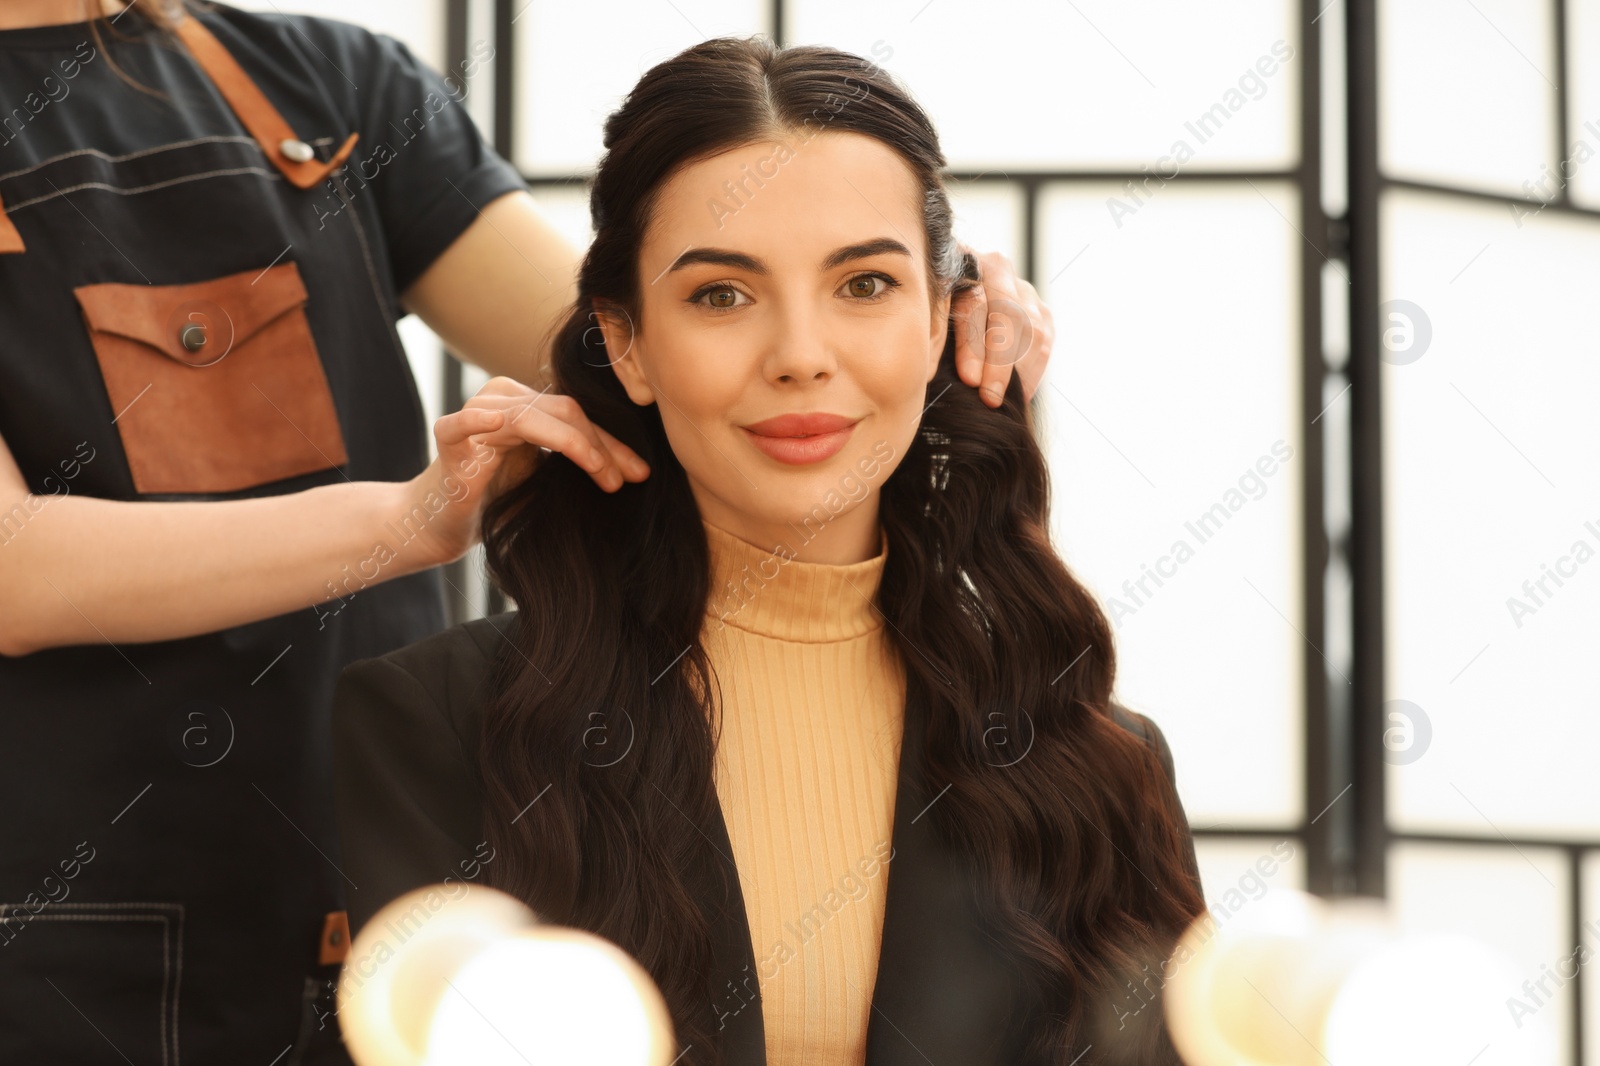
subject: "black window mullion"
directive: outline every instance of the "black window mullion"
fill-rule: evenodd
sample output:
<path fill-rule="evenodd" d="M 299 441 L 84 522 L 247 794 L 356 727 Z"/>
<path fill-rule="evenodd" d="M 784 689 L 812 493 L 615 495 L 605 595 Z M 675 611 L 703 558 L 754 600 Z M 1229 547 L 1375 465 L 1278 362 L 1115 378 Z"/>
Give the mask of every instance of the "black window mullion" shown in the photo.
<path fill-rule="evenodd" d="M 1346 0 L 1346 72 L 1349 298 L 1349 376 L 1351 387 L 1351 523 L 1349 549 L 1352 583 L 1352 644 L 1351 711 L 1345 736 L 1350 748 L 1353 843 L 1353 890 L 1359 894 L 1383 897 L 1387 894 L 1386 862 L 1388 845 L 1383 706 L 1385 693 L 1383 494 L 1383 454 L 1380 383 L 1379 233 L 1378 78 L 1375 0 Z"/>

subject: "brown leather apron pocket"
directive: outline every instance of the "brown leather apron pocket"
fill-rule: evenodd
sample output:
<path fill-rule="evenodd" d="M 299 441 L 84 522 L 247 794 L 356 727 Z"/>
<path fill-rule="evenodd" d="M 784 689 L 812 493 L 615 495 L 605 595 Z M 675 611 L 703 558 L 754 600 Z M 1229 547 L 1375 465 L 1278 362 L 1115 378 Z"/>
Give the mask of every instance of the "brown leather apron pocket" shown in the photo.
<path fill-rule="evenodd" d="M 259 270 L 179 285 L 94 284 L 75 288 L 109 397 L 136 491 L 142 494 L 228 493 L 339 466 L 348 459 L 332 395 L 304 310 L 307 294 L 295 263 L 287 262 Z"/>

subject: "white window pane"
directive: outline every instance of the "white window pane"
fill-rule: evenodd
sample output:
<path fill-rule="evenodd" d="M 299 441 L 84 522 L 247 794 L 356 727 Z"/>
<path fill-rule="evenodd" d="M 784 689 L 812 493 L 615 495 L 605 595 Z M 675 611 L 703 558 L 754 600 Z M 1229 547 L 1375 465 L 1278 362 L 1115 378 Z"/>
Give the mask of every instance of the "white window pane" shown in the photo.
<path fill-rule="evenodd" d="M 423 61 L 439 71 L 445 68 L 445 0 L 233 0 L 234 6 L 253 11 L 305 14 L 355 23 L 374 31 L 385 33 L 402 41 Z"/>
<path fill-rule="evenodd" d="M 1571 184 L 1569 190 L 1574 200 L 1590 207 L 1600 207 L 1600 0 L 1567 0 L 1568 74 L 1570 79 L 1569 122 L 1563 156 L 1564 170 Z M 1594 1044 L 1600 1050 L 1600 1038 Z"/>
<path fill-rule="evenodd" d="M 1319 657 L 1302 639 L 1299 360 L 1299 235 L 1287 220 L 1298 216 L 1293 188 L 1258 182 L 1165 188 L 1116 226 L 1106 205 L 1118 187 L 1072 183 L 1041 193 L 1041 289 L 1056 313 L 1056 349 L 1039 395 L 1053 478 L 1053 534 L 1070 564 L 1100 598 L 1116 626 L 1120 696 L 1155 717 L 1172 742 L 1182 798 L 1198 825 L 1283 825 L 1302 817 L 1303 671 L 1306 656 Z"/>
<path fill-rule="evenodd" d="M 1010 258 L 1019 273 L 1023 268 L 1021 257 L 1023 236 L 1023 193 L 1019 187 L 1011 183 L 984 181 L 948 181 L 947 186 L 955 215 L 955 231 L 957 238 L 978 253 L 998 252 Z"/>
<path fill-rule="evenodd" d="M 1412 829 L 1590 838 L 1600 832 L 1600 783 L 1592 763 L 1600 744 L 1600 656 L 1600 497 L 1594 467 L 1600 436 L 1593 405 L 1600 390 L 1600 361 L 1595 358 L 1593 299 L 1600 286 L 1600 224 L 1546 212 L 1515 223 L 1503 207 L 1394 191 L 1382 203 L 1384 299 L 1405 301 L 1385 323 L 1395 346 L 1384 367 L 1387 700 L 1392 711 L 1388 785 L 1393 824 Z"/>
<path fill-rule="evenodd" d="M 589 191 L 585 185 L 573 184 L 559 187 L 541 185 L 534 188 L 532 194 L 539 208 L 555 229 L 575 248 L 581 251 L 587 248 L 593 237 L 589 207 Z"/>
<path fill-rule="evenodd" d="M 526 174 L 560 174 L 589 172 L 602 154 L 603 122 L 649 68 L 700 41 L 714 37 L 769 32 L 766 0 L 681 0 L 642 4 L 635 0 L 590 0 L 582 4 L 553 0 L 529 0 L 516 18 L 516 100 L 515 161 Z"/>
<path fill-rule="evenodd" d="M 1392 176 L 1485 188 L 1523 197 L 1522 182 L 1541 179 L 1541 165 L 1554 166 L 1552 114 L 1555 76 L 1550 4 L 1516 0 L 1380 0 L 1378 17 L 1380 152 L 1382 170 Z"/>
<path fill-rule="evenodd" d="M 468 0 L 466 25 L 467 55 L 472 58 L 463 61 L 467 65 L 454 72 L 456 81 L 461 83 L 465 91 L 463 99 L 469 114 L 486 139 L 492 136 L 496 103 L 494 99 L 496 57 L 493 0 Z"/>
<path fill-rule="evenodd" d="M 416 314 L 408 314 L 397 323 L 397 329 L 406 352 L 421 401 L 430 460 L 437 455 L 437 445 L 432 432 L 433 422 L 448 412 L 443 410 L 443 365 L 448 358 L 438 337 Z"/>
<path fill-rule="evenodd" d="M 1401 929 L 1416 934 L 1456 933 L 1473 937 L 1507 958 L 1512 975 L 1502 993 L 1508 1009 L 1494 1020 L 1499 1025 L 1491 1046 L 1473 1066 L 1568 1066 L 1573 1060 L 1569 1037 L 1572 985 L 1546 980 L 1547 995 L 1532 997 L 1520 982 L 1527 980 L 1535 983 L 1574 949 L 1567 936 L 1569 871 L 1563 854 L 1555 849 L 1397 843 L 1389 851 L 1389 897 Z M 1527 1005 L 1528 1012 L 1511 1008 L 1512 999 Z"/>
<path fill-rule="evenodd" d="M 786 7 L 789 42 L 829 44 L 873 59 L 903 81 L 934 119 L 951 165 L 959 169 L 1006 167 L 1173 169 L 1174 162 L 1156 166 L 1181 141 L 1192 154 L 1185 171 L 1232 167 L 1287 168 L 1298 158 L 1293 130 L 1298 106 L 1297 29 L 1293 3 L 1182 3 L 1122 0 L 999 0 L 982 8 L 947 1 L 873 4 L 835 0 L 792 0 Z"/>
<path fill-rule="evenodd" d="M 1297 838 L 1265 839 L 1224 839 L 1196 838 L 1195 845 L 1204 896 L 1208 909 L 1220 924 L 1225 924 L 1265 897 L 1267 893 L 1287 889 L 1303 889 L 1305 884 L 1305 847 Z"/>
<path fill-rule="evenodd" d="M 1322 200 L 1325 213 L 1330 217 L 1339 217 L 1348 210 L 1347 168 L 1347 83 L 1345 75 L 1346 54 L 1345 23 L 1346 13 L 1344 0 L 1324 0 L 1319 4 L 1320 14 L 1315 17 L 1321 43 L 1321 98 Z"/>

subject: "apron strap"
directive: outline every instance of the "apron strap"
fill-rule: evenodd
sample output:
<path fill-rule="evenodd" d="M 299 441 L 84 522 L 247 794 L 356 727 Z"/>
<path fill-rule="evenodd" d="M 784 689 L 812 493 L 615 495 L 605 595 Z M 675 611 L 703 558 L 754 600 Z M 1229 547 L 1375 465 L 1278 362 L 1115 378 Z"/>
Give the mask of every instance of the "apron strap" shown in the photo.
<path fill-rule="evenodd" d="M 353 131 L 327 162 L 316 162 L 309 146 L 295 135 L 294 131 L 221 43 L 197 18 L 185 15 L 175 27 L 178 36 L 224 97 L 241 122 L 255 139 L 264 153 L 289 182 L 303 190 L 319 184 L 349 156 L 359 136 Z M 5 234 L 0 230 L 0 245 Z"/>
<path fill-rule="evenodd" d="M 0 200 L 0 254 L 17 254 L 25 251 L 25 246 L 20 233 L 5 212 L 3 200 Z"/>
<path fill-rule="evenodd" d="M 317 162 L 309 145 L 299 139 L 287 122 L 214 35 L 198 19 L 185 15 L 176 27 L 177 34 L 192 55 L 224 97 L 241 122 L 255 139 L 264 153 L 290 183 L 301 189 L 307 189 L 322 182 L 347 159 L 360 135 L 353 131 L 327 162 Z M 0 203 L 0 254 L 17 254 L 25 251 L 24 241 Z"/>

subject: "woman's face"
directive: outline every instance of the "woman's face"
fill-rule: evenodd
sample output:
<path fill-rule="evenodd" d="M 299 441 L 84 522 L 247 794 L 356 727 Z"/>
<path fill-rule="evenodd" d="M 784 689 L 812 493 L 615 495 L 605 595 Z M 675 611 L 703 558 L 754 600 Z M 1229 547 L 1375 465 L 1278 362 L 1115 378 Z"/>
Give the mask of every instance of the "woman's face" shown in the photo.
<path fill-rule="evenodd" d="M 934 298 L 928 286 L 920 191 L 912 170 L 891 148 L 863 134 L 832 131 L 731 150 L 681 168 L 663 186 L 640 252 L 640 320 L 603 316 L 602 326 L 615 371 L 635 404 L 657 404 L 672 450 L 685 468 L 703 518 L 754 543 L 789 546 L 807 562 L 854 562 L 878 554 L 878 490 L 912 443 L 945 340 L 949 297 Z M 772 421 L 795 415 L 824 416 L 824 422 L 807 425 Z"/>

